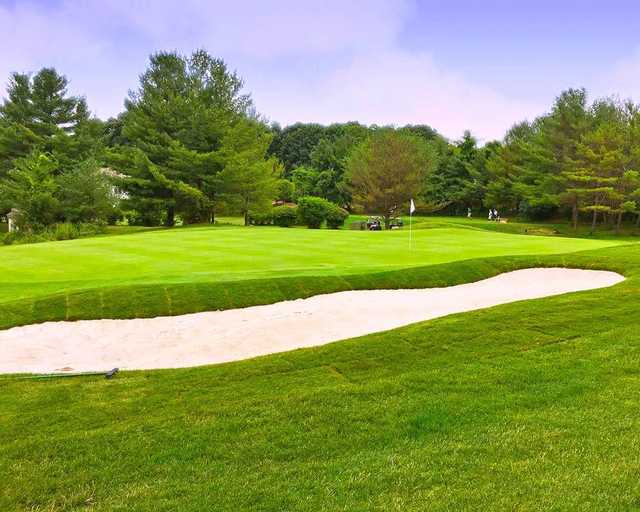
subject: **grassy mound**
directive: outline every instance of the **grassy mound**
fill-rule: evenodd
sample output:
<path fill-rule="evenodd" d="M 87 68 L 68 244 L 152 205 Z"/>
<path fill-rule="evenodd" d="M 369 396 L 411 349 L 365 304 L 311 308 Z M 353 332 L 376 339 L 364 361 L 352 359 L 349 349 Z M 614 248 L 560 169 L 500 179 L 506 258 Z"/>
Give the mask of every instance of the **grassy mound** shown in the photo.
<path fill-rule="evenodd" d="M 517 303 L 448 317 L 343 342 L 236 363 L 191 369 L 124 373 L 112 381 L 94 377 L 44 380 L 0 378 L 0 510 L 399 510 L 518 510 L 633 509 L 640 504 L 637 476 L 639 414 L 636 396 L 640 389 L 640 338 L 636 326 L 640 308 L 640 248 L 628 246 L 564 255 L 511 257 L 461 262 L 397 273 L 383 273 L 351 279 L 394 279 L 407 275 L 405 285 L 453 284 L 524 266 L 555 265 L 609 269 L 624 273 L 628 279 L 615 287 Z"/>

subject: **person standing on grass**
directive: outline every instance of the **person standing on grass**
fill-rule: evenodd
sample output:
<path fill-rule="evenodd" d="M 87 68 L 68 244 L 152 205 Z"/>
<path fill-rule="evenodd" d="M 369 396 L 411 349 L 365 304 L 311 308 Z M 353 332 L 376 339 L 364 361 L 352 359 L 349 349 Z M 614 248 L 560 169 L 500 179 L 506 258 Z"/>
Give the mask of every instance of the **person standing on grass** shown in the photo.
<path fill-rule="evenodd" d="M 468 207 L 467 212 L 467 218 L 469 218 L 469 220 L 472 216 L 472 211 L 470 207 Z"/>
<path fill-rule="evenodd" d="M 491 209 L 489 209 L 488 220 L 491 221 L 493 220 L 493 210 Z"/>

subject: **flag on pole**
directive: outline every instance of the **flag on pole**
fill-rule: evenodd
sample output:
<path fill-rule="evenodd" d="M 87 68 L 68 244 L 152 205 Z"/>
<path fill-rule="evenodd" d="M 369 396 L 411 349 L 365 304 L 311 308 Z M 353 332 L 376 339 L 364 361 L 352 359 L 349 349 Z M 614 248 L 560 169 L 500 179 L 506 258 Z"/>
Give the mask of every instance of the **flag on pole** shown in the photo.
<path fill-rule="evenodd" d="M 409 240 L 410 250 L 412 250 L 412 215 L 415 210 L 415 205 L 413 199 L 411 199 L 410 202 L 410 213 L 409 234 Z"/>

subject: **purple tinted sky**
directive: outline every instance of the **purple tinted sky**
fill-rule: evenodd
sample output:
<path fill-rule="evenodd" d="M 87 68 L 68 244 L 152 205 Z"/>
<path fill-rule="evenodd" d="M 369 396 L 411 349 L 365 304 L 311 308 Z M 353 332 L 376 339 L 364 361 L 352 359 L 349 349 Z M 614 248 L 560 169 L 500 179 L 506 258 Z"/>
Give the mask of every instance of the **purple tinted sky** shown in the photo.
<path fill-rule="evenodd" d="M 612 94 L 640 99 L 640 3 L 631 1 L 518 0 L 442 1 L 329 0 L 321 1 L 286 0 L 266 2 L 257 0 L 212 1 L 198 0 L 165 1 L 137 0 L 124 1 L 0 0 L 0 75 L 5 81 L 10 71 L 34 71 L 45 65 L 54 65 L 70 79 L 72 92 L 86 94 L 91 109 L 103 119 L 119 112 L 128 89 L 134 88 L 152 50 L 177 50 L 183 53 L 201 47 L 224 59 L 243 76 L 260 112 L 270 119 L 285 124 L 300 121 L 332 122 L 353 120 L 381 124 L 428 123 L 453 139 L 467 128 L 482 140 L 501 137 L 512 123 L 545 112 L 561 88 L 586 86 L 593 97 Z"/>

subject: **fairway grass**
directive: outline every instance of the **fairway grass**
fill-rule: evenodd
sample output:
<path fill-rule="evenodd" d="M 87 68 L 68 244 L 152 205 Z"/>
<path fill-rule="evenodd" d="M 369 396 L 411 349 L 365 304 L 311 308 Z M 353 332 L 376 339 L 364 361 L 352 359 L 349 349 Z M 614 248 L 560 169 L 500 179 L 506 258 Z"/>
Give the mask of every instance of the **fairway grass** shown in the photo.
<path fill-rule="evenodd" d="M 614 510 L 634 510 L 640 506 L 640 404 L 640 336 L 636 325 L 640 314 L 640 248 L 631 245 L 570 254 L 498 257 L 356 276 L 353 283 L 385 285 L 387 279 L 418 287 L 433 281 L 447 284 L 475 280 L 515 268 L 557 266 L 606 269 L 624 274 L 627 279 L 614 287 L 510 304 L 452 316 L 329 345 L 216 366 L 177 370 L 126 372 L 109 381 L 95 376 L 45 380 L 0 377 L 0 510 L 185 511 L 287 511 Z M 279 293 L 292 293 L 296 289 L 281 285 Z M 301 276 L 296 283 L 318 278 Z"/>
<path fill-rule="evenodd" d="M 265 227 L 241 228 L 198 227 L 194 228 L 153 231 L 120 236 L 103 237 L 0 248 L 0 328 L 52 320 L 111 318 L 128 318 L 178 314 L 269 303 L 274 301 L 308 296 L 313 293 L 379 287 L 378 279 L 368 279 L 371 275 L 471 259 L 504 256 L 560 254 L 613 246 L 619 243 L 614 241 L 525 236 L 459 227 L 448 227 L 414 230 L 413 244 L 410 250 L 407 230 L 381 232 L 292 229 Z M 299 290 L 286 290 L 282 293 L 270 281 L 275 279 Z M 399 287 L 386 278 L 383 285 L 393 288 Z"/>

